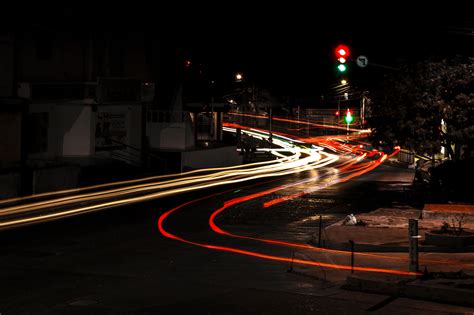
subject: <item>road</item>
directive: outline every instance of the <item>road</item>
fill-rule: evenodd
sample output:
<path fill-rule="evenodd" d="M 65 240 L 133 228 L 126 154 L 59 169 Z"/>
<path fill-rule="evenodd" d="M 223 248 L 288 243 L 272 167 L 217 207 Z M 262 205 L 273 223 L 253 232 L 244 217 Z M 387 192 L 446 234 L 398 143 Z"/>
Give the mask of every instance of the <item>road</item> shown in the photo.
<path fill-rule="evenodd" d="M 196 247 L 171 240 L 161 235 L 157 227 L 158 218 L 166 211 L 181 203 L 178 199 L 192 200 L 203 195 L 196 192 L 180 198 L 168 198 L 87 215 L 4 232 L 0 235 L 3 246 L 0 263 L 0 305 L 4 314 L 29 313 L 136 313 L 181 313 L 191 311 L 201 313 L 284 313 L 299 314 L 319 311 L 333 314 L 362 313 L 386 300 L 386 296 L 342 291 L 335 285 L 305 275 L 288 272 L 289 264 Z M 314 219 L 304 220 L 322 214 L 327 217 L 326 224 L 344 217 L 347 213 L 368 210 L 385 204 L 400 192 L 388 178 L 400 173 L 398 169 L 383 166 L 370 174 L 309 194 L 304 198 L 267 208 L 273 210 L 262 214 L 261 204 L 252 201 L 227 213 L 218 222 L 227 230 L 265 238 L 279 238 L 291 241 L 307 241 L 316 228 Z M 211 212 L 229 198 L 228 192 L 203 201 L 173 217 L 167 226 L 171 230 L 179 230 L 183 236 L 204 242 L 215 242 L 215 234 L 209 230 L 206 220 Z M 379 309 L 380 312 L 397 314 L 428 313 L 436 314 L 466 310 L 461 308 L 405 299 L 398 299 Z M 236 186 L 232 196 L 241 196 L 273 187 L 271 183 L 244 188 Z M 291 253 L 288 248 L 272 247 L 269 252 L 273 255 L 287 255 Z M 241 247 L 257 251 L 269 250 L 266 244 L 251 244 Z M 233 246 L 241 242 L 230 238 L 222 238 L 219 245 Z M 293 175 L 285 179 L 285 183 L 300 179 L 302 175 Z M 220 193 L 220 189 L 214 189 L 211 193 Z"/>
<path fill-rule="evenodd" d="M 327 139 L 316 138 L 305 141 L 297 136 L 274 132 L 273 143 L 279 147 L 267 149 L 276 159 L 262 162 L 236 166 L 196 170 L 184 173 L 158 176 L 105 184 L 88 187 L 52 192 L 19 198 L 4 200 L 0 201 L 0 230 L 14 228 L 26 225 L 35 224 L 82 214 L 171 196 L 187 192 L 230 184 L 239 183 L 261 178 L 276 177 L 322 168 L 338 161 L 339 155 L 360 153 L 360 157 L 352 156 L 346 165 L 340 165 L 343 171 L 352 172 L 356 175 L 369 171 L 383 162 L 387 155 L 377 151 L 363 153 L 364 150 L 357 145 L 342 143 L 337 136 Z M 236 126 L 244 128 L 244 133 L 263 140 L 271 136 L 264 130 L 258 130 L 244 126 Z M 352 165 L 369 156 L 379 156 L 379 160 L 360 164 L 356 171 Z M 235 128 L 227 127 L 227 131 L 237 132 Z M 309 143 L 321 144 L 321 146 L 309 145 Z M 359 138 L 355 134 L 352 138 Z"/>
<path fill-rule="evenodd" d="M 288 244 L 306 245 L 317 229 L 319 214 L 325 226 L 343 218 L 348 214 L 369 211 L 404 197 L 402 188 L 412 177 L 411 172 L 382 165 L 383 155 L 369 157 L 360 147 L 339 141 L 325 142 L 318 138 L 318 143 L 335 149 L 339 158 L 319 169 L 315 167 L 324 157 L 308 161 L 301 170 L 282 176 L 251 179 L 168 195 L 158 199 L 146 199 L 82 216 L 4 231 L 0 235 L 3 246 L 0 263 L 0 310 L 1 314 L 32 313 L 184 313 L 191 311 L 199 313 L 275 313 L 296 314 L 320 312 L 336 314 L 375 311 L 398 314 L 464 312 L 465 308 L 401 299 L 387 301 L 387 296 L 342 291 L 338 284 L 310 274 L 292 272 L 291 256 L 298 250 Z M 308 267 L 333 270 L 342 278 L 351 272 L 340 267 L 322 266 L 318 260 Z M 319 150 L 303 154 L 309 158 Z"/>

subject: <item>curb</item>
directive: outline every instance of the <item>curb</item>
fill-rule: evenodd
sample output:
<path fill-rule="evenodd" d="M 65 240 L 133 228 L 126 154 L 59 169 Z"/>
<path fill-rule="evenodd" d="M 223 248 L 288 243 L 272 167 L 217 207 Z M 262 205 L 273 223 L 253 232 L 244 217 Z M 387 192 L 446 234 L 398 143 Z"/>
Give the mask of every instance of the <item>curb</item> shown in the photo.
<path fill-rule="evenodd" d="M 352 291 L 357 291 L 401 297 L 425 300 L 434 302 L 452 304 L 472 307 L 474 304 L 473 298 L 474 294 L 473 290 L 446 288 L 431 286 L 410 282 L 398 282 L 398 283 L 386 281 L 368 279 L 356 276 L 349 276 L 346 281 L 346 283 L 340 288 Z"/>
<path fill-rule="evenodd" d="M 408 246 L 379 245 L 368 244 L 364 243 L 354 243 L 354 251 L 359 252 L 403 252 L 407 253 L 409 250 Z M 427 252 L 450 253 L 457 253 L 474 252 L 474 246 L 467 246 L 463 248 L 456 248 L 436 246 L 419 245 L 419 252 Z M 325 240 L 321 240 L 321 244 L 323 248 L 338 250 L 351 251 L 351 245 L 347 242 L 334 242 Z M 317 242 L 314 242 L 313 239 L 309 241 L 309 244 L 313 246 L 318 247 Z"/>

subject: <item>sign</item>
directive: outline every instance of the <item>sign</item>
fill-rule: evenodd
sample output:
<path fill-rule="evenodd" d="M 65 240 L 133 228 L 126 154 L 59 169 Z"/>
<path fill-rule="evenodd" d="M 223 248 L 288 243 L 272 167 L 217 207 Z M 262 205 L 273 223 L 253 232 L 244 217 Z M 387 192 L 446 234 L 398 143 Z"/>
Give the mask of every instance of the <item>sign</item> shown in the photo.
<path fill-rule="evenodd" d="M 358 66 L 363 68 L 367 66 L 368 64 L 368 58 L 366 56 L 362 55 L 357 57 L 356 62 Z"/>
<path fill-rule="evenodd" d="M 123 145 L 126 141 L 127 132 L 126 129 L 126 113 L 122 112 L 98 112 L 97 115 L 96 132 L 95 136 L 96 140 L 96 151 L 107 150 L 111 150 L 123 148 Z"/>

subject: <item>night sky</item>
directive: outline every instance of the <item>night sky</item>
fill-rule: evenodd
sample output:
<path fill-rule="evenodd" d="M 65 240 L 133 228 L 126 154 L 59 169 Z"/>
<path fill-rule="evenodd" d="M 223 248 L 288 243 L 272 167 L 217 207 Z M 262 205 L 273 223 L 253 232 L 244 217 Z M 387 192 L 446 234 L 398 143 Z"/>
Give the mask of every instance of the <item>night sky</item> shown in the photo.
<path fill-rule="evenodd" d="M 258 85 L 280 95 L 311 96 L 325 94 L 339 80 L 335 68 L 334 48 L 341 42 L 351 47 L 352 56 L 366 55 L 370 62 L 393 67 L 408 62 L 458 54 L 473 55 L 474 20 L 464 2 L 444 4 L 437 7 L 428 3 L 408 3 L 391 1 L 378 5 L 367 3 L 333 3 L 330 7 L 319 3 L 298 4 L 294 3 L 272 4 L 260 4 L 241 2 L 231 2 L 219 5 L 178 2 L 152 8 L 150 4 L 136 4 L 125 7 L 78 4 L 46 9 L 42 6 L 23 14 L 24 20 L 22 27 L 34 27 L 39 24 L 55 28 L 75 30 L 79 32 L 90 30 L 129 31 L 147 32 L 158 38 L 166 38 L 185 50 L 187 56 L 196 64 L 202 65 L 211 79 L 224 91 L 232 82 L 233 74 L 238 71 L 244 73 L 245 77 Z M 357 79 L 359 88 L 367 88 L 379 80 L 387 70 L 370 66 L 362 71 L 353 63 L 347 76 Z M 36 12 L 44 12 L 40 17 Z"/>

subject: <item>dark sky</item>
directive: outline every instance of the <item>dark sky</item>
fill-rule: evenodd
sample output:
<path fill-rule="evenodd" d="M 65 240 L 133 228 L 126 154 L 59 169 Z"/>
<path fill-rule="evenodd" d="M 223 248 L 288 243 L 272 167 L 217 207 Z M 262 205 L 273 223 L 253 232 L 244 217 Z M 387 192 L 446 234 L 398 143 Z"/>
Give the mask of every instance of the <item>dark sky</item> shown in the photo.
<path fill-rule="evenodd" d="M 111 3 L 101 4 L 96 2 L 88 3 L 68 4 L 64 7 L 53 6 L 49 8 L 42 3 L 21 12 L 20 28 L 38 24 L 80 31 L 91 30 L 125 30 L 151 33 L 160 38 L 172 38 L 179 46 L 184 47 L 193 59 L 206 65 L 215 80 L 228 81 L 237 70 L 245 73 L 246 77 L 281 94 L 310 95 L 318 94 L 336 81 L 334 49 L 338 43 L 345 43 L 351 48 L 353 57 L 364 53 L 370 62 L 394 67 L 401 62 L 426 59 L 435 56 L 447 56 L 458 54 L 473 55 L 474 19 L 465 1 L 452 1 L 433 6 L 433 1 L 400 1 L 356 2 L 346 3 L 333 1 L 331 5 L 319 2 L 302 2 L 262 3 L 241 1 L 214 3 L 172 1 L 172 3 L 128 3 L 126 7 Z M 369 67 L 363 77 L 376 79 L 383 73 L 382 68 Z M 361 70 L 352 65 L 354 75 Z"/>
<path fill-rule="evenodd" d="M 458 54 L 473 56 L 474 40 L 474 25 L 467 20 L 453 16 L 441 18 L 414 15 L 357 17 L 351 16 L 337 20 L 317 20 L 317 16 L 310 18 L 303 14 L 300 19 L 283 20 L 274 18 L 266 19 L 257 24 L 243 26 L 237 30 L 233 27 L 229 27 L 229 33 L 225 36 L 207 33 L 203 38 L 207 38 L 206 45 L 196 44 L 196 51 L 205 56 L 218 72 L 236 70 L 246 73 L 261 84 L 270 86 L 281 93 L 301 95 L 309 95 L 324 91 L 338 79 L 334 52 L 334 48 L 340 43 L 349 45 L 353 59 L 359 55 L 366 55 L 371 63 L 383 66 L 396 67 L 404 63 L 424 60 L 431 58 L 449 57 Z M 369 84 L 373 81 L 379 81 L 382 75 L 390 70 L 372 65 L 364 69 L 359 69 L 352 61 L 349 65 L 351 71 L 347 76 L 364 77 L 364 84 Z"/>

